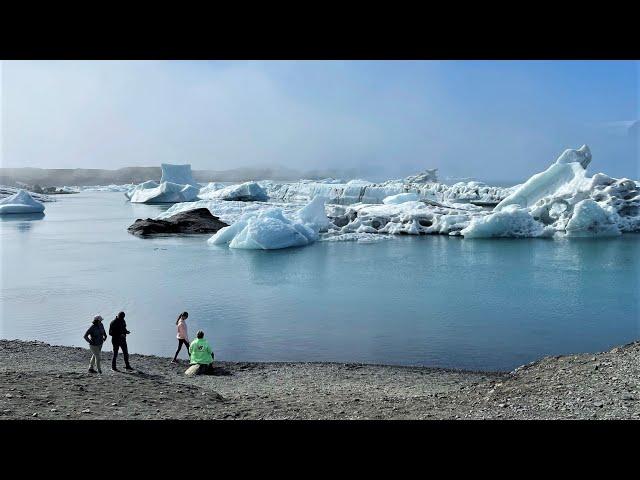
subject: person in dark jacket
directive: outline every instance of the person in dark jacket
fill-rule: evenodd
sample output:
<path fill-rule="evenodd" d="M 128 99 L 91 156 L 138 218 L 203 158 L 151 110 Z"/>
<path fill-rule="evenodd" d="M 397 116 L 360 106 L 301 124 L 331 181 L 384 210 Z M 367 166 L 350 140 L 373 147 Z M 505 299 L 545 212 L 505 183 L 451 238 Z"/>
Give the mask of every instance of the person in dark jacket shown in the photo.
<path fill-rule="evenodd" d="M 88 371 L 91 373 L 102 373 L 101 368 L 101 352 L 102 346 L 107 337 L 104 327 L 102 323 L 103 319 L 100 315 L 96 315 L 93 320 L 92 324 L 86 332 L 83 338 L 89 343 L 89 347 L 92 354 L 90 361 L 90 367 Z M 97 365 L 97 372 L 93 367 Z"/>
<path fill-rule="evenodd" d="M 110 323 L 109 334 L 112 338 L 113 351 L 112 366 L 112 370 L 118 371 L 116 364 L 118 350 L 121 349 L 124 357 L 125 365 L 125 370 L 133 370 L 129 363 L 129 357 L 126 339 L 126 335 L 131 333 L 126 327 L 125 316 L 125 312 L 119 312 L 116 318 Z"/>

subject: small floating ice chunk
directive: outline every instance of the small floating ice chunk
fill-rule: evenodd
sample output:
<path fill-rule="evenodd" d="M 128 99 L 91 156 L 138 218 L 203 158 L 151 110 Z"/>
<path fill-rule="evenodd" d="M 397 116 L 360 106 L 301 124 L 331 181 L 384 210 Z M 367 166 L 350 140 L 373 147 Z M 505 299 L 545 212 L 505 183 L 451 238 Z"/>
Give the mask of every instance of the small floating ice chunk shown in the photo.
<path fill-rule="evenodd" d="M 0 200 L 0 215 L 11 214 L 19 214 L 40 213 L 44 212 L 45 208 L 41 202 L 34 200 L 28 192 L 21 189 L 15 194 Z"/>

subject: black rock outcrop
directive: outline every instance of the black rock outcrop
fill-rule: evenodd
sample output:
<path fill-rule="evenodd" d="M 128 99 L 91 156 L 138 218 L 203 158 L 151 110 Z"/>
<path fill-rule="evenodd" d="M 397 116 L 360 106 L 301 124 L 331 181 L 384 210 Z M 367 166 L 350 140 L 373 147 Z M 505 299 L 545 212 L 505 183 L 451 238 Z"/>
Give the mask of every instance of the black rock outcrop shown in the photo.
<path fill-rule="evenodd" d="M 140 236 L 144 236 L 174 234 L 186 234 L 215 233 L 222 228 L 228 226 L 217 217 L 212 215 L 207 208 L 200 208 L 189 211 L 178 213 L 166 219 L 161 220 L 155 219 L 137 219 L 128 229 L 129 233 Z"/>

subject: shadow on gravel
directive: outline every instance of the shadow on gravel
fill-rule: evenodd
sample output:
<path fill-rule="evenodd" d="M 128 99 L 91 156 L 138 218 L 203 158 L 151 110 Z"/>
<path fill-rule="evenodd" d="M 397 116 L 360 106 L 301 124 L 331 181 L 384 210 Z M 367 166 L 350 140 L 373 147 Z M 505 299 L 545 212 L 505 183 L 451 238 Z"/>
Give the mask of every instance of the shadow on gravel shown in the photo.
<path fill-rule="evenodd" d="M 205 375 L 220 376 L 232 376 L 233 374 L 231 371 L 224 367 L 220 366 L 216 366 L 209 369 L 203 374 Z"/>

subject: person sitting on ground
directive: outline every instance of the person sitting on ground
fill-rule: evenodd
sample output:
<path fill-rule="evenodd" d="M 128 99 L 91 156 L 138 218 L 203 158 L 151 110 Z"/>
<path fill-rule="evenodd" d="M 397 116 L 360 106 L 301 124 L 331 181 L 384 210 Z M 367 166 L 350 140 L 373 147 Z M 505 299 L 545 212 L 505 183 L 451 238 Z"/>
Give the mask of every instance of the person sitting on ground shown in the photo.
<path fill-rule="evenodd" d="M 92 354 L 90 361 L 90 366 L 88 371 L 91 373 L 102 373 L 101 366 L 101 352 L 102 346 L 107 337 L 104 327 L 102 323 L 103 319 L 100 315 L 96 315 L 93 320 L 92 324 L 86 332 L 83 338 L 89 343 L 89 347 Z M 97 372 L 93 367 L 97 365 Z"/>
<path fill-rule="evenodd" d="M 178 347 L 176 351 L 173 359 L 171 363 L 177 363 L 177 358 L 180 351 L 181 351 L 182 345 L 184 343 L 186 350 L 187 355 L 189 356 L 189 345 L 187 329 L 186 320 L 188 317 L 188 312 L 185 311 L 178 316 L 176 323 L 177 327 L 177 331 Z"/>
<path fill-rule="evenodd" d="M 113 352 L 112 363 L 112 370 L 117 372 L 116 362 L 118 350 L 122 348 L 126 370 L 133 370 L 129 363 L 129 357 L 126 339 L 126 335 L 131 333 L 126 327 L 125 316 L 125 312 L 119 312 L 117 316 L 110 324 L 109 333 L 112 337 Z"/>
<path fill-rule="evenodd" d="M 199 365 L 198 374 L 204 373 L 211 368 L 214 358 L 214 354 L 208 342 L 204 337 L 204 332 L 200 329 L 196 335 L 196 339 L 189 345 L 190 361 L 190 365 Z"/>

